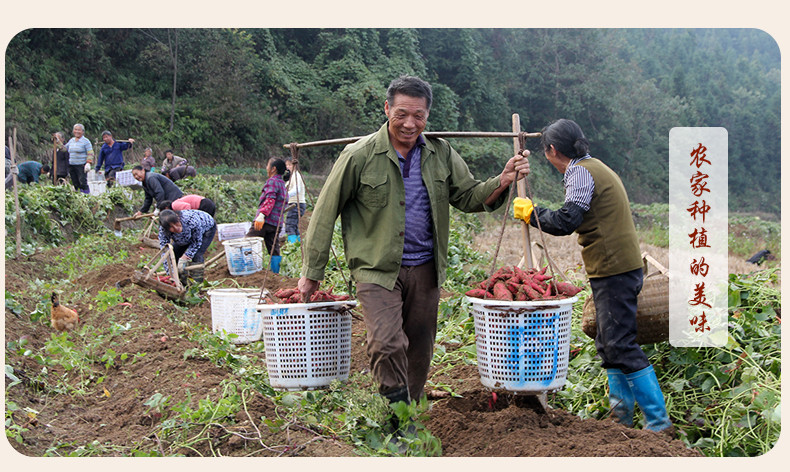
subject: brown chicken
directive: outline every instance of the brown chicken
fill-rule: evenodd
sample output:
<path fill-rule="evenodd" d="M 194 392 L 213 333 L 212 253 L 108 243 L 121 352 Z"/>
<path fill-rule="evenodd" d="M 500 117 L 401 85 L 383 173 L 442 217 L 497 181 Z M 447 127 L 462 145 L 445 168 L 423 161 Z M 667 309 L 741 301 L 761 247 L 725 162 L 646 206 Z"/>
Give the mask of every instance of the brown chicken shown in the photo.
<path fill-rule="evenodd" d="M 51 314 L 51 324 L 54 329 L 60 332 L 73 330 L 79 321 L 79 318 L 77 312 L 60 304 L 57 293 L 53 292 L 51 298 L 52 303 Z"/>

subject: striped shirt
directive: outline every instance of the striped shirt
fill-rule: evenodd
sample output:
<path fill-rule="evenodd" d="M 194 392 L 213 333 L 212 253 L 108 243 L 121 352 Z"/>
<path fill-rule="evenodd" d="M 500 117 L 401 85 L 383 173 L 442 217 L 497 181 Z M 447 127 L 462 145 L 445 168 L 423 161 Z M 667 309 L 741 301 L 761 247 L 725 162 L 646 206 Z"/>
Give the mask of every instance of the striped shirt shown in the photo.
<path fill-rule="evenodd" d="M 422 179 L 421 170 L 421 150 L 425 143 L 424 137 L 420 134 L 414 147 L 404 157 L 396 151 L 399 161 L 405 189 L 405 219 L 404 246 L 402 260 L 402 266 L 416 266 L 432 260 L 434 252 L 432 218 L 430 202 L 427 189 Z"/>
<path fill-rule="evenodd" d="M 565 203 L 572 202 L 587 211 L 589 210 L 594 190 L 595 184 L 592 176 L 588 170 L 577 164 L 584 159 L 588 159 L 592 156 L 588 154 L 580 158 L 572 159 L 564 174 L 563 181 L 565 189 Z"/>
<path fill-rule="evenodd" d="M 180 212 L 180 219 L 182 226 L 182 232 L 178 233 L 173 233 L 160 226 L 159 233 L 159 244 L 161 249 L 168 244 L 172 238 L 174 246 L 188 246 L 183 255 L 191 260 L 195 254 L 202 245 L 204 234 L 212 228 L 216 224 L 213 218 L 208 214 L 200 210 L 184 210 Z"/>
<path fill-rule="evenodd" d="M 63 147 L 69 152 L 69 165 L 84 165 L 87 161 L 88 156 L 93 160 L 93 148 L 89 140 L 84 135 L 78 140 L 73 136 Z"/>

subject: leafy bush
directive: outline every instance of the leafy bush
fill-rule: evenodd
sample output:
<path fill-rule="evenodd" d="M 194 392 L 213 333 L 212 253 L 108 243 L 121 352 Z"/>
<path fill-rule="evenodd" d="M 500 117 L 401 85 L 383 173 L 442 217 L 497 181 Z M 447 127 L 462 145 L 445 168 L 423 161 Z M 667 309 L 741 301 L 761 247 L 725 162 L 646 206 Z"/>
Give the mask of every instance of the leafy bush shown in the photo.
<path fill-rule="evenodd" d="M 104 234 L 109 231 L 108 220 L 117 211 L 131 214 L 134 208 L 132 201 L 132 191 L 122 187 L 113 187 L 100 195 L 86 195 L 76 191 L 69 185 L 56 186 L 48 185 L 21 185 L 19 191 L 21 233 L 26 253 L 51 245 L 57 245 L 74 240 L 85 234 Z M 6 198 L 5 207 L 5 223 L 7 228 L 14 228 L 16 223 L 15 203 L 13 198 Z M 8 231 L 6 235 L 6 256 L 13 254 L 15 246 L 15 231 Z"/>

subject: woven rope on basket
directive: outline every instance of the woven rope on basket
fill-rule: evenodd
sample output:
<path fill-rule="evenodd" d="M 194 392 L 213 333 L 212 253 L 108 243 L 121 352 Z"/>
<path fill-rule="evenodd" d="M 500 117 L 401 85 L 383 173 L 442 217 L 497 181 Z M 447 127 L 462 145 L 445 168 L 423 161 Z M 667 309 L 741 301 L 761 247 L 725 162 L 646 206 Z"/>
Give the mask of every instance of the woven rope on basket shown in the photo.
<path fill-rule="evenodd" d="M 637 298 L 637 344 L 649 344 L 667 341 L 669 336 L 669 278 L 665 273 L 659 271 L 646 275 L 642 289 Z M 582 331 L 591 338 L 595 338 L 597 326 L 596 321 L 596 312 L 592 295 L 590 295 L 585 302 L 583 309 L 582 322 Z"/>

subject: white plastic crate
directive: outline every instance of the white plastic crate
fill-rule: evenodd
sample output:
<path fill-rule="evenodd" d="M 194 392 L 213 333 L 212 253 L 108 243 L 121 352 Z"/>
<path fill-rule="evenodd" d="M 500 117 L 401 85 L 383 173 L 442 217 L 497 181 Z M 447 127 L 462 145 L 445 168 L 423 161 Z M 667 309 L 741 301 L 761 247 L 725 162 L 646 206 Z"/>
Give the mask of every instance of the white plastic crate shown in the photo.
<path fill-rule="evenodd" d="M 240 275 L 247 275 L 255 273 L 262 269 L 263 261 L 263 239 L 259 237 L 246 238 L 236 239 L 223 242 L 225 249 L 226 260 L 230 274 L 235 276 Z"/>
<path fill-rule="evenodd" d="M 570 342 L 572 306 L 578 297 L 555 300 L 511 302 L 467 297 L 472 304 L 475 325 L 478 368 L 482 383 L 485 387 L 523 393 L 539 393 L 558 390 L 564 386 L 567 376 Z"/>
<path fill-rule="evenodd" d="M 102 194 L 106 192 L 106 181 L 102 180 L 96 180 L 92 181 L 87 181 L 90 193 L 90 194 L 94 195 L 98 195 Z"/>
<path fill-rule="evenodd" d="M 209 291 L 212 319 L 212 332 L 216 334 L 224 331 L 230 334 L 234 334 L 238 336 L 231 341 L 237 344 L 248 343 L 260 340 L 262 335 L 263 326 L 260 314 L 256 308 L 259 302 L 260 289 L 227 288 L 225 289 L 214 289 Z"/>
<path fill-rule="evenodd" d="M 116 183 L 120 186 L 126 186 L 143 185 L 138 181 L 136 180 L 133 175 L 131 170 L 125 170 L 123 171 L 116 171 L 115 177 Z"/>
<path fill-rule="evenodd" d="M 271 387 L 282 390 L 309 390 L 326 386 L 336 380 L 347 380 L 349 375 L 351 354 L 351 317 L 350 308 L 356 305 L 356 301 L 348 301 L 290 304 L 259 304 L 258 308 L 263 322 L 263 337 L 266 355 L 266 364 Z"/>
<path fill-rule="evenodd" d="M 247 234 L 252 225 L 251 222 L 244 222 L 240 223 L 223 223 L 217 225 L 218 235 L 219 241 L 223 241 L 242 238 Z"/>

